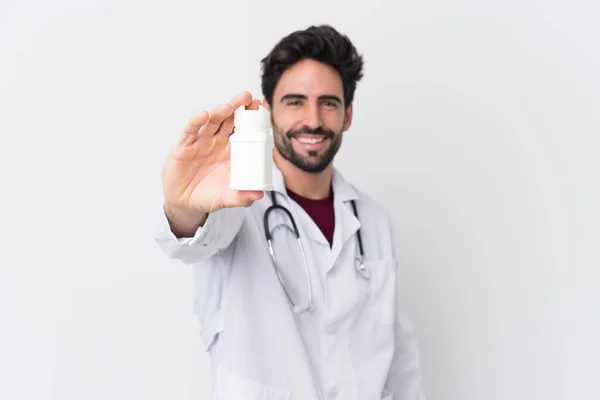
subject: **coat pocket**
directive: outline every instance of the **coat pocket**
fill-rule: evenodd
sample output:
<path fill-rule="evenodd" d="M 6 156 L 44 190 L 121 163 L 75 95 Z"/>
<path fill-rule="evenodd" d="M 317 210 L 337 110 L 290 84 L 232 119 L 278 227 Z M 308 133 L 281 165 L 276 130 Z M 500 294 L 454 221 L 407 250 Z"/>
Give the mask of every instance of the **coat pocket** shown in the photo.
<path fill-rule="evenodd" d="M 370 313 L 374 320 L 379 324 L 384 325 L 393 325 L 395 317 L 396 285 L 396 261 L 393 259 L 384 259 L 365 262 L 365 267 L 369 270 L 370 276 L 370 288 L 369 292 L 370 300 Z"/>
<path fill-rule="evenodd" d="M 214 400 L 291 400 L 291 393 L 287 391 L 269 386 L 249 379 L 241 377 L 235 373 L 226 369 L 224 366 L 220 365 L 217 369 L 217 374 L 214 386 Z"/>

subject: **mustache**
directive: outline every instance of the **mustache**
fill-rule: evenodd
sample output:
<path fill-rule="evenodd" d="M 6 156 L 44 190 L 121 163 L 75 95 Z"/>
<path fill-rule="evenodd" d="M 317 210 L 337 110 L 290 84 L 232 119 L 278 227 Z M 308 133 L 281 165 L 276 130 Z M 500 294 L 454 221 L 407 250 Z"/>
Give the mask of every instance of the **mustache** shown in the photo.
<path fill-rule="evenodd" d="M 332 139 L 335 135 L 334 131 L 324 129 L 321 127 L 314 129 L 310 129 L 312 128 L 306 126 L 296 130 L 289 130 L 285 135 L 290 139 L 298 136 L 301 134 L 310 134 L 322 136 Z"/>

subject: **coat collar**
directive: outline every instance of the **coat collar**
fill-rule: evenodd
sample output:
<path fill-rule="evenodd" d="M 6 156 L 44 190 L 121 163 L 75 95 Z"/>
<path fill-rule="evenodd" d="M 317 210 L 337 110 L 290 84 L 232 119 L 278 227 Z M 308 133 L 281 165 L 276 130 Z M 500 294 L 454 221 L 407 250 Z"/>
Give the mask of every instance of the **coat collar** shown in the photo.
<path fill-rule="evenodd" d="M 346 180 L 338 169 L 334 168 L 332 179 L 332 185 L 335 202 L 339 201 L 343 203 L 352 200 L 357 200 L 359 197 L 358 193 L 354 187 Z M 283 175 L 281 171 L 273 161 L 273 190 L 287 197 L 287 192 Z"/>
<path fill-rule="evenodd" d="M 347 241 L 353 237 L 360 228 L 361 224 L 359 219 L 354 214 L 350 204 L 348 202 L 359 199 L 359 193 L 343 176 L 340 171 L 334 168 L 332 179 L 332 184 L 334 199 L 335 225 L 333 244 L 331 248 L 331 261 L 327 269 L 331 269 Z M 295 215 L 307 236 L 313 240 L 324 245 L 329 246 L 329 244 L 320 230 L 305 211 L 293 201 L 288 196 L 283 175 L 279 168 L 273 162 L 273 190 L 279 193 L 288 200 L 292 208 L 291 212 Z"/>

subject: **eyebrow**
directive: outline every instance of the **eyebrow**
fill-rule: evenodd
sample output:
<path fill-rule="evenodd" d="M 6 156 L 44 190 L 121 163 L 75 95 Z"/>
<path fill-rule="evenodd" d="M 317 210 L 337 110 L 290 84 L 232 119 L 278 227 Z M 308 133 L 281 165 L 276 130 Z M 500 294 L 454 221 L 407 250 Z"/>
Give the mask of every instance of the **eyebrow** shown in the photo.
<path fill-rule="evenodd" d="M 308 99 L 306 95 L 295 93 L 291 93 L 284 95 L 280 100 L 281 103 L 285 100 L 292 99 L 299 99 L 306 100 Z M 343 104 L 341 100 L 338 96 L 334 95 L 322 95 L 317 98 L 320 100 L 326 100 L 335 101 L 341 104 Z"/>

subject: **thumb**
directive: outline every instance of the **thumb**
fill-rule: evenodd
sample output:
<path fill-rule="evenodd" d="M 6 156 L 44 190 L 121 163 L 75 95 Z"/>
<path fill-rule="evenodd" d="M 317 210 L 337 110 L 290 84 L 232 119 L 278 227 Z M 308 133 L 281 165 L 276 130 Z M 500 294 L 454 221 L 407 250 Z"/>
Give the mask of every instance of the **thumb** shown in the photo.
<path fill-rule="evenodd" d="M 236 197 L 236 203 L 247 207 L 251 205 L 256 201 L 261 199 L 265 196 L 263 191 L 237 191 L 235 195 Z"/>

